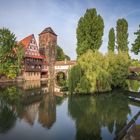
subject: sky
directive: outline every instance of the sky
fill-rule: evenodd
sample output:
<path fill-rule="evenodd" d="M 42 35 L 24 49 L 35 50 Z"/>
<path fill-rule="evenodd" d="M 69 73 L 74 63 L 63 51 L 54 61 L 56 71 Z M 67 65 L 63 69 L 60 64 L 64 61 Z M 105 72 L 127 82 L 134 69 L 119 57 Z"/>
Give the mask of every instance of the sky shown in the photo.
<path fill-rule="evenodd" d="M 104 53 L 107 52 L 108 36 L 109 29 L 113 26 L 116 31 L 116 21 L 120 18 L 124 18 L 128 21 L 129 29 L 128 27 L 129 36 L 128 41 L 129 39 L 129 48 L 131 49 L 132 45 L 130 45 L 134 42 L 135 38 L 134 32 L 136 32 L 140 23 L 140 0 L 0 0 L 0 28 L 4 27 L 10 29 L 16 36 L 18 41 L 31 34 L 35 35 L 37 42 L 38 40 L 38 35 L 41 31 L 47 27 L 51 27 L 55 32 L 58 36 L 58 45 L 62 47 L 65 53 L 71 57 L 71 59 L 76 59 L 76 46 L 77 42 L 76 37 L 76 30 L 79 18 L 84 15 L 87 9 L 92 8 L 96 8 L 98 14 L 99 14 L 103 17 L 105 26 L 104 31 L 103 42 L 100 51 Z M 136 56 L 132 53 L 130 53 L 131 57 L 134 58 L 140 59 L 140 57 Z"/>

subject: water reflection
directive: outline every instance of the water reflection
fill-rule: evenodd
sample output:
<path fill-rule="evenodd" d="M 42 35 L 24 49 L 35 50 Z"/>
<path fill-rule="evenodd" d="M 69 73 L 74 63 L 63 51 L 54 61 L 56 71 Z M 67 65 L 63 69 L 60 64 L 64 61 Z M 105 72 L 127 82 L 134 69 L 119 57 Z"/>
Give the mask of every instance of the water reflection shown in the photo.
<path fill-rule="evenodd" d="M 95 97 L 80 97 L 74 98 L 76 97 L 69 98 L 68 103 L 68 107 L 70 116 L 76 121 L 76 128 L 77 130 L 76 135 L 76 139 L 79 140 L 91 139 L 91 140 L 95 139 L 96 140 L 100 140 L 104 138 L 101 132 L 103 128 L 107 128 L 108 134 L 109 132 L 112 136 L 112 139 L 124 126 L 127 122 L 127 115 L 131 113 L 131 111 L 128 105 L 128 97 L 123 94 L 121 94 L 113 93 L 113 94 L 97 96 Z"/>
<path fill-rule="evenodd" d="M 36 82 L 31 82 L 21 83 L 17 85 L 10 85 L 12 84 L 2 87 L 4 86 L 0 86 L 0 133 L 3 133 L 11 129 L 14 125 L 17 119 L 19 118 L 30 125 L 34 125 L 35 121 L 38 120 L 38 121 L 42 126 L 43 127 L 50 129 L 53 124 L 55 123 L 56 119 L 56 103 L 54 93 L 53 83 L 50 84 L 48 89 L 48 87 L 41 86 L 41 84 L 39 82 L 35 81 Z M 44 90 L 44 88 L 46 88 L 49 90 Z"/>
<path fill-rule="evenodd" d="M 42 125 L 44 127 L 49 128 L 47 129 L 51 128 L 51 126 L 55 123 L 56 119 L 56 106 L 55 99 L 54 95 L 50 94 L 47 94 L 43 100 L 41 102 L 39 108 L 39 116 L 38 120 Z"/>
<path fill-rule="evenodd" d="M 92 139 L 97 140 L 109 140 L 113 139 L 124 126 L 128 120 L 128 115 L 130 119 L 135 115 L 130 106 L 135 106 L 140 107 L 140 105 L 136 104 L 128 98 L 126 94 L 121 93 L 122 91 L 117 90 L 108 94 L 108 93 L 98 96 L 74 96 L 68 97 L 65 101 L 63 97 L 55 97 L 55 91 L 54 84 L 51 80 L 50 83 L 43 83 L 37 84 L 31 82 L 27 84 L 28 83 L 23 83 L 16 85 L 0 86 L 0 138 L 5 140 L 7 135 L 12 139 L 19 139 L 23 137 L 18 134 L 18 131 L 24 132 L 26 134 L 23 139 L 39 139 L 38 137 L 43 140 L 47 139 L 54 140 L 60 139 L 63 140 L 67 139 L 88 140 Z M 9 129 L 11 133 L 11 136 L 14 132 L 13 136 L 14 137 L 10 136 Z M 50 86 L 48 88 L 47 84 Z M 30 132 L 33 132 L 29 135 L 29 134 Z"/>
<path fill-rule="evenodd" d="M 3 104 L 1 100 L 0 102 L 0 133 L 5 133 L 9 130 L 15 125 L 16 119 L 17 117 L 15 112 L 13 112 L 12 108 L 6 104 L 4 102 Z"/>

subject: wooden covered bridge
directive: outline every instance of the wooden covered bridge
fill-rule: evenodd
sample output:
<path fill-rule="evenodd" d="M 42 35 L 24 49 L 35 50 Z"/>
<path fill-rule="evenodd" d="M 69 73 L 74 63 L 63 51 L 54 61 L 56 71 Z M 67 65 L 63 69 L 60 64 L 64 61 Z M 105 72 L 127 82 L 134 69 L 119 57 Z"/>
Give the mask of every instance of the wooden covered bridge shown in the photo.
<path fill-rule="evenodd" d="M 130 72 L 140 72 L 140 66 L 130 66 L 129 69 Z"/>

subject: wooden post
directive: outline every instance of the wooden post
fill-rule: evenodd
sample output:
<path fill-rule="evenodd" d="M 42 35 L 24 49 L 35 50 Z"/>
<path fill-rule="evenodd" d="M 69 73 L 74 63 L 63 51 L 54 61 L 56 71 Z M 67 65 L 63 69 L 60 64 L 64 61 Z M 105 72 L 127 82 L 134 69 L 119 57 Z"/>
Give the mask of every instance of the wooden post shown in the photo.
<path fill-rule="evenodd" d="M 140 110 L 132 119 L 119 133 L 114 140 L 121 140 L 127 133 L 127 132 L 132 125 L 133 125 L 140 115 Z"/>

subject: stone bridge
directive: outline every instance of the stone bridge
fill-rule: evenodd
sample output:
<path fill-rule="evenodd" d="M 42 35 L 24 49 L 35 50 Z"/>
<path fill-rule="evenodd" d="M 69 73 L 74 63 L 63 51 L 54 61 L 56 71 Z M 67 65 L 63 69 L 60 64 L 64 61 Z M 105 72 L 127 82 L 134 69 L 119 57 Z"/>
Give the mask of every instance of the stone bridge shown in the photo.
<path fill-rule="evenodd" d="M 69 61 L 66 60 L 62 61 L 56 61 L 55 63 L 55 67 L 54 74 L 56 78 L 57 74 L 62 72 L 62 74 L 63 72 L 66 77 L 67 79 L 68 75 L 68 69 L 75 65 L 76 63 L 76 61 L 74 60 Z"/>

